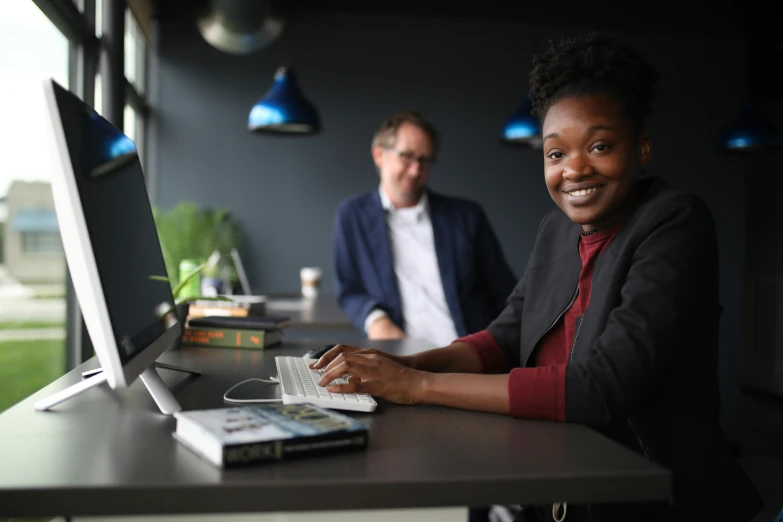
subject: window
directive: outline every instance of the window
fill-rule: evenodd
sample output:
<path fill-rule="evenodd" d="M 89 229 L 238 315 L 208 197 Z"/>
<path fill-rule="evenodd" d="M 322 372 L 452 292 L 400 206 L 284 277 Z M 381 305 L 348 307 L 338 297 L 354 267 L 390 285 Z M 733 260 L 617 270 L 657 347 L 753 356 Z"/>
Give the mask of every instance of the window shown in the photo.
<path fill-rule="evenodd" d="M 124 64 L 125 76 L 130 83 L 136 90 L 139 94 L 143 95 L 145 91 L 146 47 L 146 41 L 140 27 L 138 22 L 130 9 L 126 9 L 124 48 Z"/>
<path fill-rule="evenodd" d="M 129 9 L 126 11 L 125 30 L 125 53 L 124 57 L 126 78 L 138 95 L 136 101 L 131 97 L 127 97 L 123 115 L 123 132 L 136 143 L 140 158 L 143 165 L 145 160 L 144 149 L 144 131 L 145 121 L 144 114 L 133 104 L 139 101 L 144 104 L 143 98 L 146 63 L 146 41 L 137 21 Z M 102 115 L 103 87 L 101 75 L 97 72 L 95 80 L 95 110 Z M 101 4 L 101 0 L 96 0 L 96 9 Z"/>
<path fill-rule="evenodd" d="M 22 232 L 22 251 L 27 254 L 62 254 L 62 247 L 59 232 Z"/>
<path fill-rule="evenodd" d="M 95 0 L 95 23 L 96 35 L 99 39 L 102 35 L 103 0 Z"/>
<path fill-rule="evenodd" d="M 143 146 L 140 134 L 137 130 L 145 123 L 141 116 L 130 104 L 126 103 L 123 114 L 123 132 L 136 143 L 139 154 L 142 161 L 144 160 L 144 155 Z M 97 74 L 95 81 L 95 109 L 100 115 L 102 112 L 102 83 L 100 74 Z"/>
<path fill-rule="evenodd" d="M 99 39 L 103 33 L 104 0 L 48 0 L 41 2 L 26 0 L 3 0 L 3 14 L 0 21 L 0 115 L 0 240 L 0 412 L 41 388 L 66 370 L 66 337 L 68 345 L 68 365 L 75 365 L 90 355 L 89 344 L 82 348 L 77 304 L 66 284 L 68 275 L 51 195 L 49 157 L 39 149 L 46 119 L 43 104 L 42 80 L 51 78 L 78 95 L 94 96 L 95 107 L 100 113 L 106 93 L 98 71 Z M 144 122 L 149 109 L 144 98 L 146 77 L 147 44 L 136 18 L 128 10 L 123 45 L 126 86 L 120 81 L 111 83 L 123 89 L 126 99 L 124 131 L 135 140 L 143 159 Z M 147 0 L 130 0 L 129 4 L 145 19 L 149 16 L 151 3 Z M 35 5 L 41 4 L 51 19 Z"/>
<path fill-rule="evenodd" d="M 135 141 L 137 140 L 136 129 L 137 117 L 137 113 L 131 106 L 126 104 L 124 108 L 124 114 L 123 119 L 124 127 L 123 131 L 129 138 Z"/>
<path fill-rule="evenodd" d="M 39 150 L 45 118 L 42 84 L 44 79 L 52 78 L 64 87 L 69 88 L 69 41 L 30 0 L 3 0 L 3 15 L 0 19 L 0 48 L 7 52 L 0 53 L 0 148 L 0 161 L 3 174 L 0 178 L 0 218 L 2 225 L 3 258 L 0 262 L 0 328 L 3 334 L 0 338 L 0 412 L 27 397 L 65 372 L 65 283 L 67 272 L 57 229 L 49 180 L 50 173 L 49 158 Z"/>
<path fill-rule="evenodd" d="M 96 73 L 95 79 L 94 96 L 94 110 L 102 115 L 103 111 L 103 97 L 102 93 L 103 87 L 102 81 L 100 73 Z"/>
<path fill-rule="evenodd" d="M 142 165 L 146 167 L 145 144 L 146 117 L 147 108 L 146 101 L 144 97 L 145 93 L 147 58 L 147 41 L 133 10 L 128 8 L 125 13 L 124 62 L 124 74 L 130 88 L 126 94 L 123 122 L 124 126 L 123 130 L 136 144 Z"/>

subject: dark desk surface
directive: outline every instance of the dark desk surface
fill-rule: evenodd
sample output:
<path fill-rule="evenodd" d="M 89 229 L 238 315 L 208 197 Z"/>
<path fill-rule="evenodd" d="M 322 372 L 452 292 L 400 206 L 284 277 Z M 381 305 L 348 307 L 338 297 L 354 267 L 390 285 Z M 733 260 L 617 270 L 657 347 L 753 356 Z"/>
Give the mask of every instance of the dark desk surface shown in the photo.
<path fill-rule="evenodd" d="M 505 416 L 426 406 L 398 406 L 381 401 L 375 414 L 352 414 L 370 425 L 370 445 L 366 451 L 266 464 L 222 472 L 174 441 L 175 419 L 161 415 L 140 380 L 125 390 L 112 391 L 104 384 L 46 412 L 34 412 L 33 402 L 80 380 L 80 371 L 98 366 L 95 358 L 0 415 L 0 517 L 28 516 L 251 512 L 485 505 L 496 503 L 605 502 L 667 500 L 671 480 L 667 471 L 583 426 L 511 419 Z M 228 388 L 243 378 L 274 374 L 274 355 L 303 353 L 320 341 L 288 343 L 265 352 L 185 347 L 165 353 L 160 360 L 205 372 L 199 378 L 159 369 L 185 410 L 225 406 L 221 398 Z M 416 343 L 387 341 L 367 343 L 399 353 L 418 351 Z M 244 392 L 269 397 L 276 395 L 276 386 L 254 384 Z"/>
<path fill-rule="evenodd" d="M 267 297 L 267 310 L 270 315 L 282 315 L 292 317 L 291 330 L 315 330 L 328 331 L 332 330 L 355 331 L 354 327 L 339 305 L 334 295 L 324 294 L 311 301 L 295 295 L 283 297 L 271 295 Z"/>

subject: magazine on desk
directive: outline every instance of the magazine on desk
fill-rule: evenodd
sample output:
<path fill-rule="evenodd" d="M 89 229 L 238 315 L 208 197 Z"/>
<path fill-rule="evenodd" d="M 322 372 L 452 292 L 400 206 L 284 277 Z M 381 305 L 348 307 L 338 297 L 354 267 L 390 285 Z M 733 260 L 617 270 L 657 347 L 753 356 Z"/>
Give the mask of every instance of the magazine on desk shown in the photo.
<path fill-rule="evenodd" d="M 348 416 L 307 403 L 293 404 L 270 404 L 178 412 L 174 414 L 177 424 L 174 436 L 179 442 L 215 465 L 225 468 L 235 467 L 267 461 L 280 460 L 343 450 L 366 448 L 368 441 L 368 430 L 362 423 Z"/>

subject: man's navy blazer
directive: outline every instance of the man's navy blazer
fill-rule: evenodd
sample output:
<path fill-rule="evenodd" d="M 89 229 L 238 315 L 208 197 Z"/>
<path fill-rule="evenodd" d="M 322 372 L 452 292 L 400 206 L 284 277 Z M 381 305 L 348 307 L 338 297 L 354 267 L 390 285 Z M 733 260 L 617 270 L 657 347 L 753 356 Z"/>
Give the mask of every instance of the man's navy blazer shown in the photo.
<path fill-rule="evenodd" d="M 482 208 L 476 203 L 467 200 L 443 196 L 428 190 L 429 208 L 437 259 L 445 296 L 458 335 L 462 336 L 482 330 L 504 309 L 506 300 L 518 280 L 507 263 L 499 243 Z M 343 201 L 337 209 L 334 234 L 335 278 L 338 301 L 357 329 L 364 332 L 364 322 L 368 314 L 376 307 L 384 310 L 395 324 L 404 330 L 405 322 L 394 267 L 391 247 L 385 214 L 378 190 Z"/>

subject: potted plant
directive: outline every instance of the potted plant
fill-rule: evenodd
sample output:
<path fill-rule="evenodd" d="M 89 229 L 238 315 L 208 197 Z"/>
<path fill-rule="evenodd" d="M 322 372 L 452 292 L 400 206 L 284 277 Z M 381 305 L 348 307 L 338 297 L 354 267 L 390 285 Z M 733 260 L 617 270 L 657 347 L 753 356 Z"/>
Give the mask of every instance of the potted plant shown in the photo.
<path fill-rule="evenodd" d="M 184 327 L 188 314 L 189 303 L 196 300 L 231 301 L 227 297 L 221 296 L 181 295 L 183 290 L 193 278 L 197 277 L 204 269 L 217 262 L 218 256 L 213 255 L 204 263 L 194 268 L 190 273 L 186 275 L 172 288 L 172 292 L 174 299 L 174 305 L 167 309 L 163 310 L 159 310 L 160 317 L 165 323 L 168 328 L 178 321 Z M 169 277 L 157 275 L 150 275 L 149 279 L 171 284 Z M 181 343 L 181 337 L 174 342 L 170 348 L 178 349 Z"/>
<path fill-rule="evenodd" d="M 233 248 L 239 248 L 241 241 L 241 234 L 238 224 L 225 208 L 210 209 L 201 209 L 196 203 L 184 201 L 167 211 L 156 207 L 153 212 L 170 283 L 174 289 L 180 282 L 179 266 L 182 260 L 195 260 L 201 267 L 198 274 L 215 287 L 222 289 L 229 288 L 237 281 L 237 274 L 232 264 L 225 262 Z M 215 252 L 219 252 L 219 259 L 211 264 L 206 262 Z M 213 292 L 207 295 L 213 296 L 221 292 Z"/>
<path fill-rule="evenodd" d="M 209 267 L 214 266 L 219 258 L 218 254 L 213 254 L 208 260 L 195 268 L 178 282 L 172 289 L 172 293 L 174 298 L 174 303 L 173 307 L 166 310 L 161 313 L 161 318 L 175 311 L 181 323 L 184 323 L 187 316 L 189 303 L 198 300 L 230 301 L 230 298 L 223 296 L 181 295 L 183 290 L 193 278 L 197 277 L 202 271 Z M 172 282 L 169 277 L 157 275 L 151 275 L 150 279 L 170 283 Z"/>

